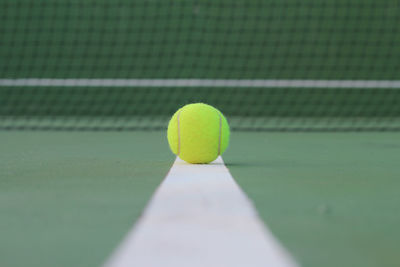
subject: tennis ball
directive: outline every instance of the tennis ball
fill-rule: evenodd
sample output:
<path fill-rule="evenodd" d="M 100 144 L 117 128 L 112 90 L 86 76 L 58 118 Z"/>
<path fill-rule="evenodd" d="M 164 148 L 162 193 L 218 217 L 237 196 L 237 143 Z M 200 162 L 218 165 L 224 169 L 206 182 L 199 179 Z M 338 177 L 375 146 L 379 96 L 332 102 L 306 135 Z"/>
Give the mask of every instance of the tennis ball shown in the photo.
<path fill-rule="evenodd" d="M 167 133 L 169 145 L 172 152 L 188 163 L 209 163 L 213 161 L 226 150 L 229 142 L 230 130 L 226 119 L 220 111 L 209 105 L 201 103 L 195 103 L 186 105 L 178 110 L 172 117 L 169 123 Z"/>

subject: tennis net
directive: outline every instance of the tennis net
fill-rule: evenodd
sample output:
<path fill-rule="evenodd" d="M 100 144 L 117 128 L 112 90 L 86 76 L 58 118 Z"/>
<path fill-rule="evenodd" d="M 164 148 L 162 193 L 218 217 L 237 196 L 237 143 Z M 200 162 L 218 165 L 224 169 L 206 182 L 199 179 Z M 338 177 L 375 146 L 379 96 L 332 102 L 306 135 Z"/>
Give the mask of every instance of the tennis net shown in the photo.
<path fill-rule="evenodd" d="M 68 0 L 1 0 L 0 6 L 0 129 L 114 130 L 165 129 L 170 115 L 182 105 L 193 102 L 203 102 L 216 106 L 227 116 L 234 130 L 304 131 L 360 131 L 365 130 L 400 131 L 400 2 L 395 0 L 329 0 L 237 1 L 219 0 L 113 0 Z"/>

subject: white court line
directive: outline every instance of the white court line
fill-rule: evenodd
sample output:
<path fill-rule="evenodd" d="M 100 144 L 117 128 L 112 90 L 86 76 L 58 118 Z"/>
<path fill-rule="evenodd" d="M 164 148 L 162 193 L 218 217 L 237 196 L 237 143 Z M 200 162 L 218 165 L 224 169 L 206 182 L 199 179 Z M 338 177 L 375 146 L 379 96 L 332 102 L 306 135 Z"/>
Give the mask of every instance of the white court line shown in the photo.
<path fill-rule="evenodd" d="M 105 265 L 109 267 L 131 267 L 135 266 L 146 267 L 241 267 L 245 266 L 258 267 L 291 267 L 298 266 L 263 224 L 253 206 L 242 190 L 235 182 L 223 162 L 220 156 L 214 163 L 205 165 L 193 165 L 185 163 L 178 158 L 165 179 L 157 190 L 138 222 Z"/>
<path fill-rule="evenodd" d="M 249 88 L 326 88 L 350 88 L 373 89 L 379 88 L 382 89 L 400 89 L 400 80 L 303 80 L 255 79 L 166 79 L 57 79 L 35 78 L 23 78 L 19 79 L 0 79 L 0 87 L 11 86 L 27 87 L 38 86 L 44 87 L 47 86 L 53 86 L 72 87 L 76 86 L 91 87 L 190 87 L 233 87 L 238 88 L 242 87 Z"/>

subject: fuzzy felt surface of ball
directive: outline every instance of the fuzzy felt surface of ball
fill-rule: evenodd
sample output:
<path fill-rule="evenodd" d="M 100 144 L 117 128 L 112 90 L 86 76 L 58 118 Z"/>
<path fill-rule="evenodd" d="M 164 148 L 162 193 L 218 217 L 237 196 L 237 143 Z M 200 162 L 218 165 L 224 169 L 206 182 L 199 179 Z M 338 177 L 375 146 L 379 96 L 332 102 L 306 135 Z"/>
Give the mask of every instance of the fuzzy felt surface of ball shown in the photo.
<path fill-rule="evenodd" d="M 202 103 L 187 104 L 175 112 L 169 123 L 167 132 L 168 142 L 172 152 L 188 163 L 199 164 L 209 163 L 213 161 L 226 150 L 228 146 L 230 134 L 229 126 L 227 121 L 223 114 L 217 109 L 209 105 Z"/>

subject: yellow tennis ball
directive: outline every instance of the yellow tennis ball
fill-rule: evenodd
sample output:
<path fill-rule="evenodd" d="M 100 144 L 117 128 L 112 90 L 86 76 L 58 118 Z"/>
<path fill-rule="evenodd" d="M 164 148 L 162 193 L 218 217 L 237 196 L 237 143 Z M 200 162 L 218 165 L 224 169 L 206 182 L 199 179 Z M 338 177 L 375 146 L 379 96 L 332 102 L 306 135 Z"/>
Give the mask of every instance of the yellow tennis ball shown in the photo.
<path fill-rule="evenodd" d="M 230 130 L 226 119 L 220 111 L 209 105 L 200 103 L 186 105 L 178 110 L 172 117 L 169 123 L 167 132 L 169 145 L 172 152 L 188 163 L 209 163 L 213 161 L 226 150 L 229 142 Z"/>

